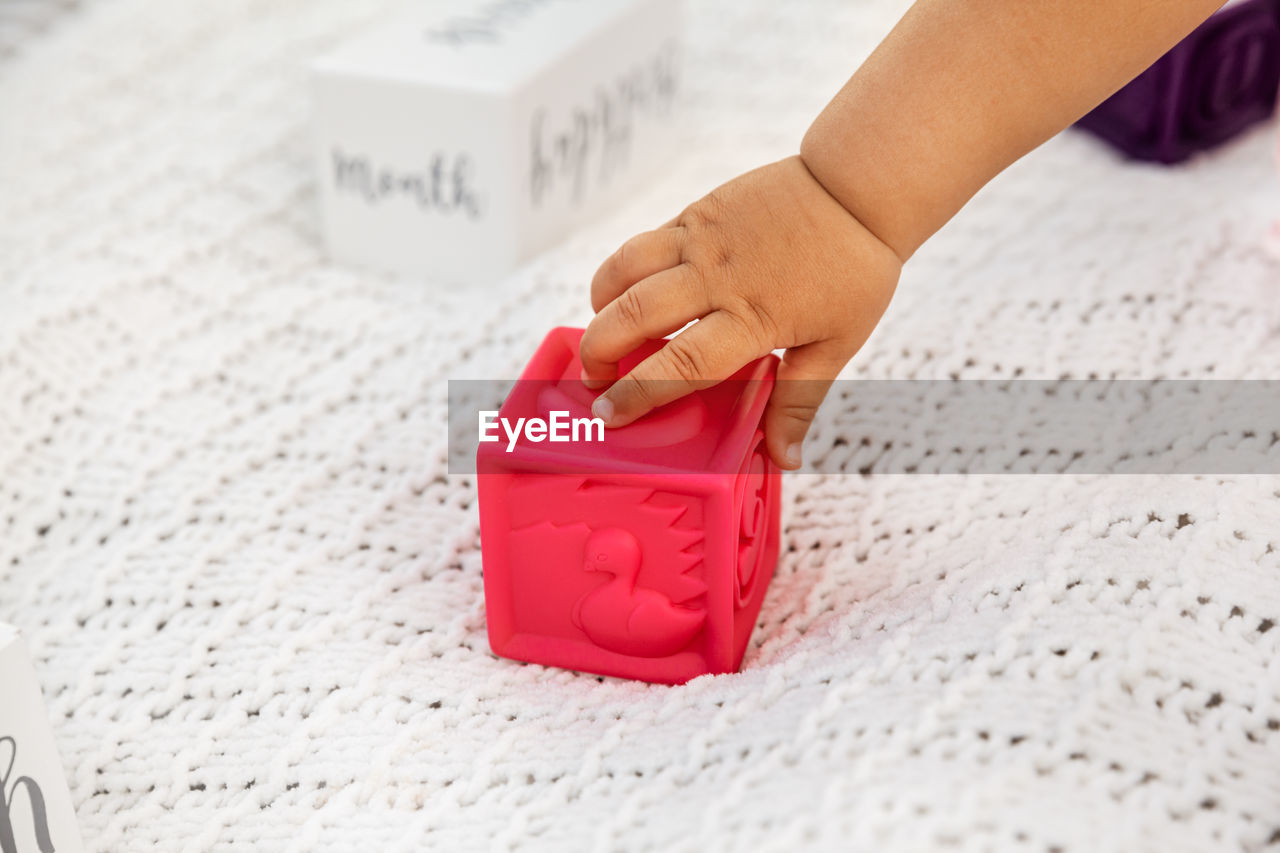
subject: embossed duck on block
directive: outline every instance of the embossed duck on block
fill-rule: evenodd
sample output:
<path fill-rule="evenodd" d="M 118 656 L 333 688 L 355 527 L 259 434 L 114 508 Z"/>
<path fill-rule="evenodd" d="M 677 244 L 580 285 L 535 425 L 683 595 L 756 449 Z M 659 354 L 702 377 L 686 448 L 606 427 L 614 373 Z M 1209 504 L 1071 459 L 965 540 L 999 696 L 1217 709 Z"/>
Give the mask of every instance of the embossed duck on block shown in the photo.
<path fill-rule="evenodd" d="M 766 454 L 760 422 L 773 382 L 776 359 L 770 355 L 747 366 L 725 382 L 679 400 L 626 427 L 603 431 L 603 441 L 482 443 L 477 454 L 486 609 L 490 646 L 500 656 L 589 672 L 666 683 L 682 683 L 701 674 L 735 672 L 742 659 L 779 553 L 780 474 Z M 510 422 L 567 413 L 569 419 L 587 417 L 595 394 L 580 381 L 581 365 L 577 357 L 581 329 L 559 328 L 549 333 L 498 413 Z M 666 343 L 653 340 L 622 363 L 624 372 Z"/>

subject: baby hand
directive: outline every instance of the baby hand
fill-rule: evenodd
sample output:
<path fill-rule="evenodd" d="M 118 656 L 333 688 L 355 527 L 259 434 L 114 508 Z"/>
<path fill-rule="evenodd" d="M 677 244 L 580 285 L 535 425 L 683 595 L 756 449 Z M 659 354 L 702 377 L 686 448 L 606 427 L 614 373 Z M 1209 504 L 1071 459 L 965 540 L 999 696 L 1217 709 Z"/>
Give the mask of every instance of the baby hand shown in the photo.
<path fill-rule="evenodd" d="M 596 401 L 592 412 L 610 427 L 623 426 L 656 407 L 727 378 L 745 364 L 776 349 L 786 349 L 763 421 L 770 456 L 783 468 L 800 467 L 802 441 L 834 377 L 865 342 L 889 303 L 902 266 L 898 256 L 839 204 L 810 173 L 799 155 L 742 175 L 711 192 L 661 228 L 631 238 L 602 265 L 592 281 L 591 296 L 596 315 L 583 334 L 580 351 L 584 381 L 593 388 L 613 383 Z M 617 382 L 617 362 L 646 340 L 673 334 L 693 320 L 699 320 Z"/>

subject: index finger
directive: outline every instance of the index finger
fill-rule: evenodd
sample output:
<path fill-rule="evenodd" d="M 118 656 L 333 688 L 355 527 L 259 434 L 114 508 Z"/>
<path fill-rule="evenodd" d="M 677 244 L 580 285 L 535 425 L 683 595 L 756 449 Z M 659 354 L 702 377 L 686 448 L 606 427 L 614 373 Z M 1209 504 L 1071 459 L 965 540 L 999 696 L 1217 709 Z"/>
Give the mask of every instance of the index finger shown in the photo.
<path fill-rule="evenodd" d="M 658 407 L 678 399 L 694 391 L 709 387 L 729 377 L 744 365 L 768 352 L 748 332 L 744 324 L 722 309 L 709 314 L 669 341 L 658 351 L 644 360 L 600 395 L 592 406 L 592 414 L 604 421 L 607 427 L 625 426 Z"/>
<path fill-rule="evenodd" d="M 590 288 L 593 309 L 598 312 L 617 298 L 631 286 L 666 269 L 677 267 L 682 263 L 683 229 L 663 227 L 657 230 L 639 234 L 628 240 L 603 262 L 593 277 Z"/>
<path fill-rule="evenodd" d="M 667 269 L 636 284 L 607 305 L 590 321 L 581 339 L 579 351 L 583 369 L 583 381 L 595 389 L 608 384 L 617 377 L 617 363 L 646 341 L 662 338 L 712 310 L 712 306 L 688 268 L 683 266 Z"/>

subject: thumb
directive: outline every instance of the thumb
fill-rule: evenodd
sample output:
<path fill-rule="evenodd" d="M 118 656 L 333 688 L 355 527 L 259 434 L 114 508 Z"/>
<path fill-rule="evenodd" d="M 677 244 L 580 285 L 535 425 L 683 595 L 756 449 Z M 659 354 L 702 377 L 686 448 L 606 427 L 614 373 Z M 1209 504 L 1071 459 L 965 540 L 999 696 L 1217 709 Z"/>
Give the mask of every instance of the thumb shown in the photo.
<path fill-rule="evenodd" d="M 850 357 L 838 342 L 828 340 L 791 348 L 786 351 L 777 370 L 775 384 L 764 415 L 764 427 L 766 442 L 771 457 L 782 469 L 793 470 L 799 468 L 802 461 L 802 442 L 835 377 Z"/>

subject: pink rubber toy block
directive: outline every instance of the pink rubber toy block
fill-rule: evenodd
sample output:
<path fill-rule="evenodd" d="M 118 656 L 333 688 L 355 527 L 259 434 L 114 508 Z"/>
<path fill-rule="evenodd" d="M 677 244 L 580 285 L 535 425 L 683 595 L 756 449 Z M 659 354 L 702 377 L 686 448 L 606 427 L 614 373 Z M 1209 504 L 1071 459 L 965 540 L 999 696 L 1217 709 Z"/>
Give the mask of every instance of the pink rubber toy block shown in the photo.
<path fill-rule="evenodd" d="M 625 427 L 603 431 L 603 441 L 570 443 L 524 442 L 510 450 L 504 442 L 480 443 L 477 458 L 486 609 L 490 646 L 499 656 L 600 674 L 676 684 L 703 674 L 734 672 L 739 667 L 776 562 L 779 545 L 780 475 L 766 453 L 760 424 L 778 359 L 768 356 L 742 368 L 731 380 L 680 399 Z M 557 328 L 546 337 L 500 410 L 500 419 L 545 418 L 555 410 L 586 418 L 595 395 L 580 380 L 579 329 Z M 624 372 L 666 343 L 653 340 L 619 365 Z"/>

